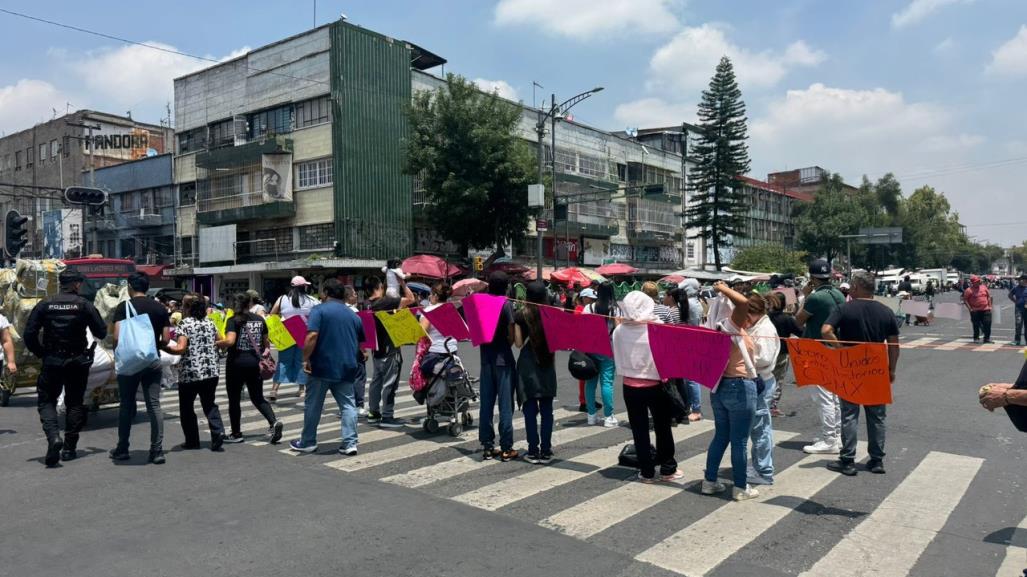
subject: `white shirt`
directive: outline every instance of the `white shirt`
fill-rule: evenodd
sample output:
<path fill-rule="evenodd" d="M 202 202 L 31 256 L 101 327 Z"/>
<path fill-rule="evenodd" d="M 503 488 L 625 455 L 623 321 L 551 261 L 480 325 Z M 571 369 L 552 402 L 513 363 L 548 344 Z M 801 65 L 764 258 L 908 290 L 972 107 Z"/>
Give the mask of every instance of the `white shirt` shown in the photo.
<path fill-rule="evenodd" d="M 660 380 L 649 345 L 649 336 L 647 324 L 624 321 L 613 331 L 612 345 L 617 373 L 625 377 L 652 380 Z M 651 322 L 660 323 L 656 320 Z"/>
<path fill-rule="evenodd" d="M 730 317 L 734 309 L 734 305 L 732 301 L 723 295 L 718 295 L 710 304 L 706 324 L 706 328 L 716 330 L 722 321 Z"/>
<path fill-rule="evenodd" d="M 0 314 L 0 331 L 1 331 L 10 327 L 11 327 L 11 323 L 9 321 L 4 315 Z"/>
<path fill-rule="evenodd" d="M 758 375 L 765 379 L 773 377 L 773 371 L 781 345 L 776 329 L 768 316 L 763 316 L 748 332 L 753 339 L 755 346 L 755 356 L 752 360 Z"/>
<path fill-rule="evenodd" d="M 449 339 L 447 343 L 447 337 L 443 336 L 429 321 L 429 326 L 427 332 L 431 345 L 428 352 L 444 354 L 457 352 L 457 341 L 454 339 Z M 426 312 L 432 311 L 442 305 L 442 303 L 426 306 L 423 310 Z"/>
<path fill-rule="evenodd" d="M 287 294 L 279 298 L 279 304 L 280 313 L 283 321 L 296 316 L 301 316 L 306 321 L 314 307 L 320 303 L 310 295 L 303 295 L 300 300 L 300 307 L 294 307 L 290 295 Z"/>

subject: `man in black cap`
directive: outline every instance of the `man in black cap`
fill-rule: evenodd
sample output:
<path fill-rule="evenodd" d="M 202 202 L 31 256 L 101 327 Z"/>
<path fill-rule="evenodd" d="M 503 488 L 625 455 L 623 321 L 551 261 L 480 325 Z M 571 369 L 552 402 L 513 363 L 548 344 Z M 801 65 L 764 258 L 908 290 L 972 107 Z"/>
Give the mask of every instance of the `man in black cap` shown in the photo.
<path fill-rule="evenodd" d="M 87 413 L 83 400 L 93 356 L 93 347 L 87 347 L 87 327 L 97 341 L 107 337 L 107 326 L 94 306 L 78 294 L 84 279 L 79 272 L 67 271 L 59 275 L 60 293 L 43 300 L 34 307 L 28 319 L 24 337 L 26 348 L 44 362 L 37 383 L 37 405 L 48 446 L 45 463 L 49 467 L 55 467 L 59 460 L 71 461 L 77 457 L 76 449 L 80 432 L 86 423 Z M 63 387 L 67 409 L 66 426 L 66 441 L 61 439 L 56 404 Z"/>

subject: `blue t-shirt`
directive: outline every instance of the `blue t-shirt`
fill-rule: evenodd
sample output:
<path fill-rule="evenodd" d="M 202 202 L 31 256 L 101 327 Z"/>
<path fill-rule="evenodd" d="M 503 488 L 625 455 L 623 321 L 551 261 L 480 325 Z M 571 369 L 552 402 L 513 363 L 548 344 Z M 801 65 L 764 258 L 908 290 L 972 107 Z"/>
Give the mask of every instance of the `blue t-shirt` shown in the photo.
<path fill-rule="evenodd" d="M 1015 302 L 1015 306 L 1022 308 L 1025 307 L 1025 301 L 1027 301 L 1027 287 L 1020 285 L 1018 285 L 1009 292 L 1010 296 Z"/>
<path fill-rule="evenodd" d="M 318 334 L 316 347 L 310 359 L 312 377 L 336 381 L 351 379 L 355 376 L 359 356 L 358 343 L 364 340 L 363 326 L 358 316 L 342 302 L 330 299 L 314 307 L 308 319 L 308 330 Z"/>

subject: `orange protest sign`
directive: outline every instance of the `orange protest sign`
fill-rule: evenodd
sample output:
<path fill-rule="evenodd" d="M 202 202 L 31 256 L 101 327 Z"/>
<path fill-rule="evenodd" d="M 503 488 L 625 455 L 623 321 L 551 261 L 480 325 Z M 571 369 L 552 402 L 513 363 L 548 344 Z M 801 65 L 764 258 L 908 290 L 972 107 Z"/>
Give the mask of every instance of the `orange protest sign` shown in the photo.
<path fill-rule="evenodd" d="M 818 385 L 831 391 L 848 402 L 863 405 L 875 405 L 890 404 L 892 400 L 887 345 L 880 343 L 868 343 L 837 349 L 830 348 L 814 340 L 806 339 L 787 339 L 797 386 Z"/>

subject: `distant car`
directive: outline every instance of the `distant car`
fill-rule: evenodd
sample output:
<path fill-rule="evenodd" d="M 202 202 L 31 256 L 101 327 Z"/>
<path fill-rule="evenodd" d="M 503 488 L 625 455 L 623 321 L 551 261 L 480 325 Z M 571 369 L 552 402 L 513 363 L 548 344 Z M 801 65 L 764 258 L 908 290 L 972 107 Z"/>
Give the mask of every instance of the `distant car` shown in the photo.
<path fill-rule="evenodd" d="M 180 303 L 183 299 L 187 291 L 177 288 L 168 288 L 151 288 L 146 293 L 148 297 L 163 301 L 173 300 Z"/>

